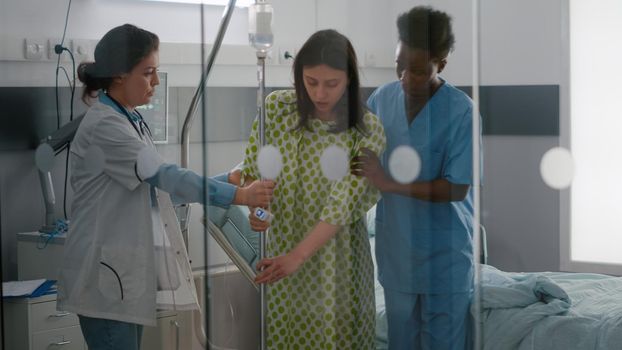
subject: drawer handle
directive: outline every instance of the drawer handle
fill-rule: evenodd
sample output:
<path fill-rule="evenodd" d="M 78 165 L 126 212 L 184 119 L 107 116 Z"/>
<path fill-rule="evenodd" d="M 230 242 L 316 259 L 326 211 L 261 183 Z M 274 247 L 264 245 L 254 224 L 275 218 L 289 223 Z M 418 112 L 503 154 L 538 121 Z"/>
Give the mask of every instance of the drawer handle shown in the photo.
<path fill-rule="evenodd" d="M 68 341 L 63 341 L 55 343 L 50 343 L 50 346 L 62 346 L 66 345 L 71 344 L 71 341 L 67 340 Z"/>
<path fill-rule="evenodd" d="M 175 331 L 176 347 L 175 349 L 178 350 L 180 349 L 180 333 L 179 335 L 180 329 L 180 324 L 179 322 L 175 320 L 176 321 L 171 321 L 171 324 L 175 327 Z"/>
<path fill-rule="evenodd" d="M 51 318 L 59 318 L 71 315 L 71 313 L 69 312 L 61 312 L 51 315 L 48 316 Z"/>

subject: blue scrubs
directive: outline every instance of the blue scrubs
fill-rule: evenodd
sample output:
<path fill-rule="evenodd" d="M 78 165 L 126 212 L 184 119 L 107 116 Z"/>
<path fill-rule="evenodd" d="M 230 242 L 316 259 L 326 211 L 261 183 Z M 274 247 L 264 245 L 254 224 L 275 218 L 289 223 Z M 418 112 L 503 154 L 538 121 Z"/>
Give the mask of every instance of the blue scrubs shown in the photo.
<path fill-rule="evenodd" d="M 464 349 L 465 321 L 473 286 L 473 275 L 472 218 L 473 214 L 472 189 L 462 202 L 437 203 L 385 192 L 377 206 L 376 223 L 376 252 L 379 279 L 385 290 L 389 328 L 389 348 L 394 349 Z M 415 149 L 421 158 L 421 171 L 416 181 L 427 181 L 443 179 L 455 184 L 472 184 L 472 102 L 468 96 L 445 81 L 410 124 L 407 118 L 405 107 L 405 96 L 400 83 L 396 81 L 383 86 L 374 91 L 368 101 L 369 108 L 379 116 L 384 126 L 387 140 L 387 147 L 381 161 L 386 170 L 389 157 L 396 147 L 406 145 Z M 420 332 L 412 336 L 413 329 Z"/>

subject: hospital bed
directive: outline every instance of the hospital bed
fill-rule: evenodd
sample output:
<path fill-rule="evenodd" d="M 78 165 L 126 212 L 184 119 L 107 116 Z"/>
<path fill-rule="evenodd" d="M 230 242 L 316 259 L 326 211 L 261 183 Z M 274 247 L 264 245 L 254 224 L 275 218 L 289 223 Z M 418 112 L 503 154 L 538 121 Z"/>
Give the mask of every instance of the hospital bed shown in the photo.
<path fill-rule="evenodd" d="M 481 277 L 479 283 L 481 295 L 481 305 L 479 319 L 484 349 L 508 349 L 529 350 L 533 349 L 560 350 L 565 349 L 588 350 L 622 349 L 622 278 L 599 274 L 552 272 L 520 273 L 505 272 L 488 265 L 481 265 Z"/>
<path fill-rule="evenodd" d="M 252 230 L 249 223 L 248 218 L 249 211 L 247 207 L 232 205 L 229 209 L 225 209 L 214 206 L 208 206 L 208 216 L 209 220 L 203 220 L 204 224 L 207 228 L 209 233 L 220 246 L 240 271 L 257 290 L 258 286 L 254 281 L 256 274 L 255 266 L 259 261 L 260 257 L 259 250 L 259 233 Z"/>
<path fill-rule="evenodd" d="M 523 273 L 504 272 L 485 264 L 479 264 L 480 279 L 477 283 L 479 294 L 480 308 L 472 308 L 473 317 L 479 322 L 483 349 L 488 350 L 565 350 L 569 349 L 588 350 L 622 349 L 622 278 L 598 274 L 551 272 Z M 252 284 L 256 273 L 254 268 L 259 258 L 259 234 L 251 230 L 248 221 L 248 208 L 233 205 L 227 210 L 210 206 L 207 224 L 210 233 Z M 378 350 L 387 349 L 387 328 L 383 288 L 376 280 L 376 346 Z M 373 227 L 374 211 L 370 210 L 367 217 L 372 251 L 375 243 Z M 485 231 L 481 231 L 482 245 L 480 260 L 486 263 L 487 257 Z"/>

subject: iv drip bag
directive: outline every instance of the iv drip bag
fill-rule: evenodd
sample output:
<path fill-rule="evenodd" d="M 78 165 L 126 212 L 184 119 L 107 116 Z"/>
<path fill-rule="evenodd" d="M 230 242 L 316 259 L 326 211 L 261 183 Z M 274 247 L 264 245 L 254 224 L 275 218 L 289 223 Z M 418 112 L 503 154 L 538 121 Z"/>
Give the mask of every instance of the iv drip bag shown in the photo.
<path fill-rule="evenodd" d="M 272 20 L 273 16 L 273 9 L 271 5 L 264 0 L 257 0 L 256 3 L 249 7 L 249 42 L 257 51 L 266 52 L 273 46 Z"/>

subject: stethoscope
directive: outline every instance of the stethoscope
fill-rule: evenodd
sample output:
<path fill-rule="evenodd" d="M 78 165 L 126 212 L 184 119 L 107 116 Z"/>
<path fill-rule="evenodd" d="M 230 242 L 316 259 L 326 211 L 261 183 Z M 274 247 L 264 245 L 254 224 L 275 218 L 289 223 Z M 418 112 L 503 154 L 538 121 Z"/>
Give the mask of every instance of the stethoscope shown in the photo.
<path fill-rule="evenodd" d="M 148 136 L 150 140 L 154 140 L 153 139 L 152 133 L 149 127 L 144 120 L 143 116 L 136 110 L 133 111 L 138 117 L 138 125 L 140 126 L 140 130 L 134 121 L 134 119 L 127 109 L 118 102 L 108 94 L 106 92 L 106 96 L 117 106 L 119 110 L 121 110 L 132 126 L 138 134 L 141 139 L 145 136 Z M 146 129 L 146 134 L 145 132 Z"/>

